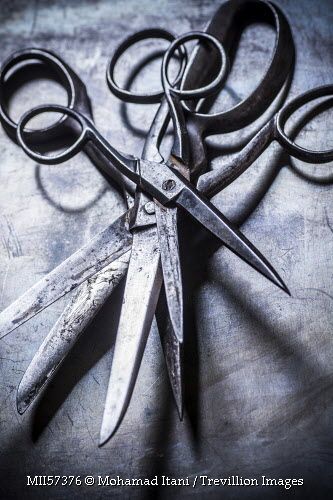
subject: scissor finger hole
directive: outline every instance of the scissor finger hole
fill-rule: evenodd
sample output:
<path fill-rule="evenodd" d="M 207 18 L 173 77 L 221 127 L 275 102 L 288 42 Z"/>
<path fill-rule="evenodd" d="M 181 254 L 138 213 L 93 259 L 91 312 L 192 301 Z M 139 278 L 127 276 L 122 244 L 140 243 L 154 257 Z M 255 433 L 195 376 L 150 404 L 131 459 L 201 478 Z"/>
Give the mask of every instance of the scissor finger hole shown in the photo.
<path fill-rule="evenodd" d="M 212 95 L 221 89 L 227 77 L 228 69 L 228 60 L 222 44 L 213 36 L 204 32 L 193 31 L 179 37 L 170 44 L 170 46 L 164 56 L 162 66 L 162 80 L 165 91 L 171 88 L 173 93 L 183 100 L 187 100 L 203 98 Z M 209 53 L 212 49 L 216 52 L 219 62 L 216 73 L 212 78 L 210 82 L 201 87 L 189 90 L 187 89 L 176 89 L 174 83 L 171 82 L 169 71 L 169 65 L 173 54 L 187 43 L 195 41 L 202 43 L 207 49 Z M 201 71 L 205 71 L 204 67 Z"/>
<path fill-rule="evenodd" d="M 50 99 L 56 103 L 63 105 L 68 104 L 69 99 L 68 94 L 55 73 L 41 62 L 36 60 L 32 60 L 18 66 L 8 75 L 3 84 L 3 105 L 7 114 L 13 123 L 17 124 L 19 119 L 26 110 L 47 102 L 51 102 Z M 39 128 L 46 128 L 54 125 L 56 117 L 52 116 L 46 117 L 45 115 L 43 123 L 40 123 Z M 35 91 L 38 84 L 38 92 Z"/>
<path fill-rule="evenodd" d="M 164 42 L 171 42 L 176 38 L 170 32 L 160 29 L 150 29 L 140 31 L 126 39 L 116 50 L 109 64 L 107 71 L 107 80 L 111 91 L 118 97 L 125 102 L 138 103 L 156 103 L 160 101 L 164 94 L 163 89 L 147 90 L 142 88 L 142 81 L 146 84 L 147 88 L 151 89 L 155 80 L 159 85 L 160 79 L 160 62 L 169 45 Z M 175 52 L 171 62 L 172 81 L 176 84 L 179 82 L 183 75 L 187 59 L 185 50 L 181 48 Z M 128 68 L 130 68 L 130 74 L 128 74 Z M 149 52 L 147 55 L 147 48 L 149 48 Z M 154 77 L 155 73 L 159 77 Z"/>
<path fill-rule="evenodd" d="M 277 116 L 277 130 L 278 138 L 283 144 L 291 155 L 306 162 L 315 163 L 325 163 L 333 160 L 333 143 L 332 134 L 328 133 L 332 121 L 333 103 L 333 85 L 330 85 L 317 88 L 299 96 L 282 109 Z"/>
<path fill-rule="evenodd" d="M 0 116 L 4 127 L 14 138 L 16 131 L 19 117 L 27 110 L 27 106 L 31 108 L 46 102 L 54 101 L 59 104 L 73 105 L 74 100 L 73 83 L 69 74 L 63 64 L 55 55 L 41 49 L 25 49 L 14 54 L 3 64 L 0 74 Z M 38 138 L 39 143 L 45 133 L 60 126 L 54 115 L 46 117 L 39 124 L 40 128 L 33 130 L 27 130 L 26 133 Z M 44 136 L 49 139 L 49 133 Z M 35 91 L 38 84 L 38 92 Z"/>
<path fill-rule="evenodd" d="M 29 111 L 23 115 L 18 124 L 17 131 L 17 140 L 28 156 L 41 163 L 50 164 L 57 164 L 69 159 L 82 149 L 86 136 L 87 129 L 83 118 L 73 110 L 59 105 L 41 105 Z M 66 119 L 67 134 L 64 134 L 60 142 L 52 142 L 52 146 L 45 144 L 39 144 L 37 149 L 27 130 L 39 130 L 40 123 L 43 119 L 43 115 L 51 115 L 60 121 Z"/>

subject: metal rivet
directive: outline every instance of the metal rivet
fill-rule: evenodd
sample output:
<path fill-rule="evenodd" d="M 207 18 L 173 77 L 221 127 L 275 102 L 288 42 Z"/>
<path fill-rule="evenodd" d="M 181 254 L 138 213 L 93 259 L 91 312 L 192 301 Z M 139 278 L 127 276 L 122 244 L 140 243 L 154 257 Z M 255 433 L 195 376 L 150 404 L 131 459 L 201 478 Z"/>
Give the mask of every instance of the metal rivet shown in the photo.
<path fill-rule="evenodd" d="M 175 187 L 176 186 L 176 182 L 172 179 L 167 179 L 169 180 L 165 180 L 162 185 L 162 188 L 167 191 L 172 191 Z"/>
<path fill-rule="evenodd" d="M 144 208 L 147 214 L 151 215 L 155 213 L 155 206 L 154 202 L 150 201 L 145 204 Z"/>

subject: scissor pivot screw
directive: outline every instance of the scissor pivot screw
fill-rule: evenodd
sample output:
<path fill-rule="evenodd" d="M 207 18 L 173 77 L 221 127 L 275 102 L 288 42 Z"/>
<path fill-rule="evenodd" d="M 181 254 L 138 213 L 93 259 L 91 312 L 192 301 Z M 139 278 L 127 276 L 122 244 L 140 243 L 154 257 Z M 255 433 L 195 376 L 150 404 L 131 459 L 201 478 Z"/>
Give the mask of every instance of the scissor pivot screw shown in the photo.
<path fill-rule="evenodd" d="M 144 208 L 147 214 L 151 215 L 155 213 L 155 206 L 154 202 L 150 201 L 145 204 Z"/>
<path fill-rule="evenodd" d="M 165 180 L 162 185 L 162 188 L 167 191 L 172 191 L 175 187 L 176 186 L 176 182 L 172 179 L 167 179 L 169 180 Z"/>

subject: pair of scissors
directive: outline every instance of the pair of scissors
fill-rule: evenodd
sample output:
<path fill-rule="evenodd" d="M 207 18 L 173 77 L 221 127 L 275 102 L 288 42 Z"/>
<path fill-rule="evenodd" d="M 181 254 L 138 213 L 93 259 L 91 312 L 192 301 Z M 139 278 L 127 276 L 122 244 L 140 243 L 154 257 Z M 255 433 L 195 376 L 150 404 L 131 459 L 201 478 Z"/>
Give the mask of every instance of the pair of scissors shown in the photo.
<path fill-rule="evenodd" d="M 120 162 L 124 161 L 124 157 L 119 156 L 118 153 L 111 149 L 109 147 L 101 137 L 97 134 L 95 129 L 91 128 L 91 123 L 84 120 L 81 114 L 77 114 L 72 111 L 72 117 L 78 120 L 78 121 L 83 127 L 84 133 L 76 144 L 74 148 L 72 148 L 60 157 L 55 158 L 51 159 L 40 155 L 36 155 L 33 151 L 32 152 L 24 141 L 24 137 L 21 132 L 25 124 L 35 113 L 39 113 L 44 111 L 47 109 L 55 111 L 57 110 L 63 112 L 65 116 L 70 114 L 70 110 L 64 108 L 58 107 L 54 107 L 48 108 L 43 107 L 38 110 L 35 110 L 24 117 L 20 124 L 19 137 L 19 141 L 28 153 L 37 160 L 46 163 L 54 162 L 68 158 L 71 155 L 75 153 L 78 149 L 84 145 L 95 149 L 98 155 L 102 149 L 103 153 L 102 158 L 105 154 L 112 160 L 111 163 L 115 162 L 117 158 Z M 264 92 L 260 95 L 264 97 L 258 98 L 258 95 L 254 93 L 250 97 L 253 99 L 248 99 L 243 102 L 234 113 L 235 123 L 233 126 L 239 127 L 240 118 L 243 112 L 243 119 L 245 117 L 245 122 L 253 120 L 255 116 L 259 116 L 267 107 L 277 93 L 279 89 L 276 83 L 277 79 L 273 80 L 277 88 L 276 92 L 275 90 L 270 93 L 267 90 L 267 83 L 269 80 L 267 77 L 266 84 L 266 96 Z M 105 428 L 104 436 L 111 435 L 109 434 L 113 432 L 109 430 L 113 425 L 113 431 L 120 421 L 128 403 L 128 399 L 130 395 L 134 381 L 136 373 L 138 368 L 138 364 L 137 360 L 141 357 L 144 345 L 143 336 L 144 338 L 149 330 L 146 321 L 145 328 L 145 335 L 142 334 L 142 327 L 139 337 L 139 341 L 137 341 L 133 350 L 133 344 L 131 348 L 135 353 L 135 366 L 131 368 L 130 385 L 127 381 L 126 389 L 122 388 L 122 393 L 127 395 L 125 398 L 116 398 L 116 403 L 121 410 L 118 411 L 118 415 L 111 426 L 108 414 L 106 414 L 105 418 L 108 424 Z M 179 108 L 179 102 L 174 97 L 169 95 L 168 106 L 174 106 L 172 118 L 177 126 L 175 127 L 176 135 L 176 139 L 173 152 L 173 156 L 177 156 L 177 161 L 172 164 L 178 163 L 183 167 L 183 171 L 186 171 L 186 163 L 184 160 L 188 154 L 186 151 L 186 140 L 184 140 L 184 127 L 182 130 L 181 122 L 183 117 L 182 112 L 183 110 Z M 280 47 L 283 45 L 281 36 L 281 32 L 290 34 L 286 28 L 288 26 L 283 17 L 271 4 L 267 4 L 263 2 L 256 2 L 260 7 L 262 9 L 267 9 L 266 16 L 268 11 L 272 18 L 279 21 L 278 39 L 280 43 Z M 49 299 L 42 301 L 42 304 L 36 306 L 36 299 L 33 307 L 27 307 L 27 304 L 25 304 L 25 312 L 23 311 L 22 304 L 23 301 L 21 299 L 20 310 L 20 314 L 16 315 L 14 323 L 17 326 L 37 312 L 46 306 Z M 277 68 L 276 63 L 279 58 L 281 59 L 281 53 L 277 50 L 273 56 L 273 60 L 275 61 L 275 65 L 271 63 L 270 69 L 272 74 L 272 67 L 276 75 L 279 75 L 280 87 L 284 80 L 287 72 L 287 69 L 290 70 L 290 62 L 284 65 L 284 71 L 277 72 Z M 200 124 L 200 128 L 198 125 L 196 132 L 197 132 L 196 137 L 200 136 L 204 130 L 202 125 L 204 120 L 203 115 L 198 114 L 194 115 L 190 114 L 188 109 L 187 114 L 193 119 L 192 121 L 191 130 L 194 131 L 196 122 Z M 171 57 L 172 52 L 176 47 L 178 42 L 178 46 L 184 41 L 184 37 L 176 41 L 174 46 L 170 48 L 164 59 L 164 87 L 170 91 L 166 77 L 166 69 L 168 62 L 168 56 Z M 257 262 L 257 266 L 259 261 L 261 263 L 260 267 L 262 272 L 268 276 L 283 287 L 283 284 L 269 266 L 267 267 L 266 261 L 263 268 L 261 257 Z M 105 232 L 103 235 L 96 239 L 93 243 L 89 245 L 85 248 L 85 252 L 92 249 L 102 243 L 106 243 L 102 238 L 107 239 L 111 235 Z M 220 116 L 216 114 L 209 117 L 208 118 L 209 125 L 211 126 L 212 121 L 219 122 L 219 127 L 225 120 L 226 116 L 224 116 L 222 120 L 217 118 Z M 255 101 L 255 100 L 259 103 L 254 113 L 251 111 L 250 119 L 245 112 L 246 108 L 252 110 L 250 103 Z M 116 348 L 114 358 L 116 358 L 116 353 L 117 355 L 118 359 L 125 359 L 125 356 L 128 352 L 124 354 L 123 348 Z M 104 263 L 106 258 L 107 260 L 106 254 L 112 252 L 116 247 L 116 243 L 113 241 L 114 246 L 112 251 L 111 247 L 106 244 L 104 247 L 105 251 L 104 256 Z M 133 181 L 138 182 L 139 180 L 135 175 L 127 170 L 126 171 L 123 169 L 123 174 L 128 175 Z M 118 225 L 119 226 L 115 225 L 120 233 L 123 229 L 124 225 L 126 225 L 126 220 L 125 222 L 123 217 L 120 222 L 118 220 Z M 143 186 L 145 188 L 149 190 L 154 188 L 154 183 L 151 179 L 148 187 L 145 183 Z M 197 217 L 201 215 L 198 211 L 198 209 L 200 213 L 200 208 L 198 208 L 202 202 L 201 198 L 199 196 L 198 200 L 199 206 L 198 204 L 196 215 Z M 139 200 L 136 207 L 140 207 L 143 194 L 140 192 L 138 196 Z M 84 144 L 84 143 L 87 138 L 87 134 L 93 134 L 92 136 L 94 139 Z M 176 174 L 176 178 L 165 179 L 168 181 L 173 181 L 177 184 L 179 182 L 179 178 Z M 137 162 L 139 160 L 131 160 L 131 166 L 128 162 L 126 166 L 125 164 L 126 170 L 128 167 L 135 166 L 133 162 Z M 182 199 L 182 206 L 188 206 L 189 199 Z M 199 143 L 192 137 L 195 137 L 195 134 L 190 135 L 190 140 L 196 144 Z M 198 57 L 203 57 L 203 52 L 201 48 L 196 55 Z M 87 278 L 87 272 L 79 279 L 90 279 L 92 275 Z M 5 320 L 8 324 L 8 319 L 11 311 L 7 310 L 7 314 Z M 155 148 L 154 155 L 154 159 L 156 162 L 156 154 L 158 154 L 158 148 Z M 159 197 L 161 193 L 150 191 L 150 193 Z M 228 30 L 225 30 L 224 37 L 227 41 L 228 37 Z M 192 74 L 188 70 L 185 80 L 187 79 L 190 80 L 189 75 Z M 123 246 L 122 248 L 126 247 L 126 237 L 121 241 L 123 241 Z M 97 268 L 102 265 L 100 261 L 94 269 L 95 273 Z M 199 96 L 199 93 L 190 95 L 191 98 Z M 265 90 L 265 85 L 261 82 L 261 90 Z M 176 339 L 176 345 L 180 345 L 180 339 Z M 214 21 L 220 16 L 216 16 L 216 17 L 211 24 L 214 28 Z M 183 97 L 182 91 L 177 96 L 181 98 Z M 54 298 L 58 292 L 59 294 L 59 288 L 56 293 L 52 292 Z M 217 15 L 221 15 L 223 9 L 221 8 Z M 151 316 L 152 307 L 149 307 L 149 313 Z M 191 193 L 193 192 L 190 188 L 188 184 L 184 184 L 189 188 Z M 161 191 L 164 195 L 166 190 L 168 194 L 168 189 Z M 119 386 L 119 382 L 116 380 L 115 386 Z M 165 120 L 161 120 L 164 124 L 163 126 L 165 129 Z M 127 253 L 125 251 L 121 254 L 124 256 Z M 124 163 L 119 163 L 123 166 L 120 168 L 124 168 Z M 172 182 L 165 186 L 172 186 Z M 220 179 L 222 187 L 223 185 L 223 180 Z M 155 133 L 156 131 L 156 122 L 154 119 L 155 125 Z M 152 203 L 150 199 L 144 206 L 148 203 Z M 230 1 L 226 5 L 230 7 Z M 238 8 L 241 2 L 237 2 Z M 230 13 L 229 16 L 229 25 L 231 25 L 230 22 Z M 117 252 L 123 251 L 118 248 Z M 65 294 L 66 290 L 66 286 L 63 291 Z M 122 337 L 118 335 L 117 340 Z M 243 5 L 246 5 L 246 2 L 242 2 Z M 229 39 L 230 37 L 231 29 L 229 32 Z M 167 103 L 163 103 L 164 108 Z M 207 205 L 211 210 L 212 210 L 211 206 Z M 164 210 L 161 210 L 162 214 L 164 214 Z M 36 298 L 36 293 L 37 288 L 34 293 Z M 125 266 L 125 268 L 127 263 L 123 262 Z M 137 352 L 140 347 L 140 353 Z M 238 123 L 237 120 L 237 112 L 238 114 Z M 286 35 L 284 41 L 286 43 Z M 229 113 L 230 117 L 233 113 Z M 229 122 L 229 127 L 232 126 Z M 116 236 L 113 232 L 113 236 L 116 237 Z M 244 241 L 241 237 L 241 241 L 245 242 Z M 109 81 L 113 79 L 110 77 Z M 154 209 L 156 210 L 156 203 Z M 245 126 L 246 124 L 242 119 Z M 215 25 L 215 31 L 216 29 L 216 23 Z M 216 130 L 216 124 L 214 130 Z M 178 144 L 176 143 L 178 138 Z M 216 212 L 214 216 L 217 216 Z M 103 269 L 106 269 L 105 265 Z M 41 290 L 40 286 L 38 290 Z M 12 313 L 15 308 L 12 309 Z M 118 351 L 121 354 L 117 354 Z M 114 391 L 115 394 L 118 391 Z M 160 170 L 161 174 L 163 172 Z M 141 173 L 141 178 L 143 177 Z M 174 238 L 174 233 L 172 237 Z M 173 338 L 175 341 L 175 336 Z M 113 364 L 114 367 L 115 360 Z M 119 399 L 121 401 L 118 403 Z M 275 17 L 272 15 L 275 14 Z M 238 111 L 241 110 L 241 113 Z M 158 129 L 161 130 L 161 127 Z M 185 195 L 185 192 L 182 194 Z M 132 226 L 135 227 L 135 224 Z M 64 267 L 61 269 L 64 270 Z M 154 125 L 152 128 L 154 129 Z M 197 155 L 197 157 L 201 155 Z M 201 162 L 197 162 L 197 164 Z M 176 172 L 172 172 L 173 174 Z M 214 209 L 212 213 L 214 213 Z M 113 258 L 115 254 L 114 252 Z M 126 259 L 123 257 L 125 261 Z M 154 279 L 156 280 L 156 276 Z M 45 281 L 44 286 L 45 288 Z M 125 371 L 126 373 L 126 366 Z M 111 390 L 112 392 L 112 385 Z M 156 177 L 155 180 L 156 183 Z M 191 194 L 190 197 L 191 200 Z M 49 280 L 50 283 L 50 277 Z"/>

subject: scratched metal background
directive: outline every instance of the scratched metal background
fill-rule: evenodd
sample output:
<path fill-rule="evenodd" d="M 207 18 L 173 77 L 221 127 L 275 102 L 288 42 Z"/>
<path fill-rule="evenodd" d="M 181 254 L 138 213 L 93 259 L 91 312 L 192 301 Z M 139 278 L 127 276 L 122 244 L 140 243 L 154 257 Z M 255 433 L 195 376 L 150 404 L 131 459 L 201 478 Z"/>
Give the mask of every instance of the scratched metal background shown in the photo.
<path fill-rule="evenodd" d="M 123 477 L 151 477 L 159 473 L 181 478 L 203 473 L 213 477 L 236 476 L 304 477 L 305 487 L 290 489 L 288 495 L 300 498 L 327 498 L 332 482 L 332 414 L 333 384 L 332 293 L 333 259 L 332 166 L 309 166 L 286 157 L 274 144 L 251 169 L 214 201 L 232 218 L 275 265 L 293 293 L 290 299 L 224 249 L 207 249 L 185 256 L 191 305 L 188 314 L 186 377 L 186 413 L 184 423 L 179 423 L 171 397 L 157 333 L 152 330 L 129 410 L 116 436 L 101 450 L 97 445 L 121 296 L 120 287 L 87 331 L 36 404 L 22 417 L 16 413 L 16 388 L 26 367 L 67 300 L 62 300 L 0 342 L 0 405 L 1 409 L 0 488 L 2 498 L 105 498 L 185 497 L 192 494 L 200 498 L 282 498 L 287 492 L 280 488 L 231 488 L 163 489 L 75 487 L 26 488 L 26 474 L 119 475 Z M 19 47 L 40 46 L 54 50 L 73 66 L 87 84 L 97 125 L 118 148 L 138 154 L 155 108 L 134 105 L 122 106 L 109 92 L 105 83 L 105 69 L 109 56 L 125 35 L 144 27 L 161 26 L 179 33 L 203 27 L 220 2 L 209 0 L 161 0 L 93 1 L 2 0 L 0 8 L 0 43 L 2 60 Z M 2 309 L 123 211 L 121 197 L 109 188 L 104 179 L 81 156 L 60 167 L 37 167 L 0 130 L 0 305 Z M 332 55 L 333 8 L 330 0 L 278 1 L 291 22 L 297 51 L 297 61 L 290 96 L 333 80 Z M 274 37 L 268 28 L 258 26 L 245 33 L 239 49 L 239 57 L 224 96 L 224 106 L 238 100 L 259 81 Z M 333 147 L 332 116 L 327 111 L 305 126 L 299 140 L 314 147 Z M 236 150 L 246 136 L 243 132 L 213 139 L 214 165 Z M 36 102 L 36 87 L 28 86 L 12 103 L 15 114 Z M 42 81 L 37 102 L 64 99 L 63 93 L 54 85 Z M 130 70 L 130 60 L 119 67 L 124 76 Z M 157 70 L 149 75 L 149 84 L 159 78 Z"/>

